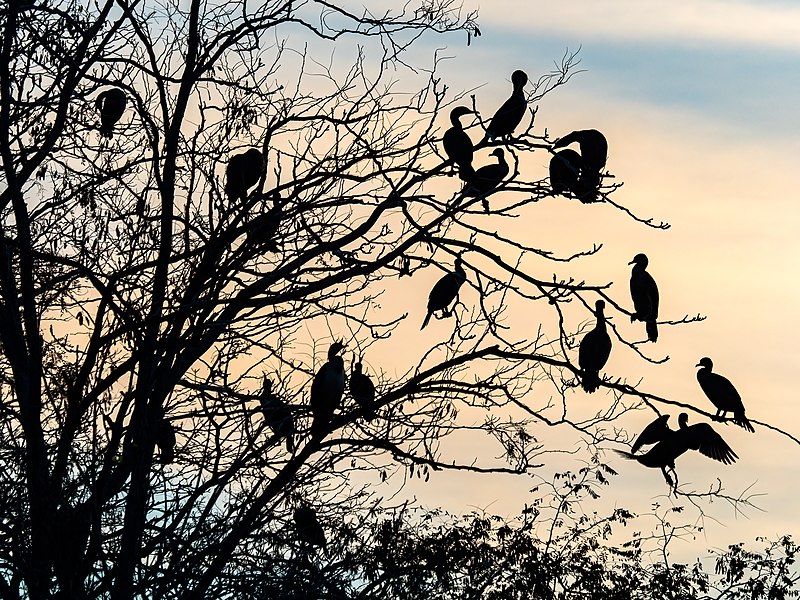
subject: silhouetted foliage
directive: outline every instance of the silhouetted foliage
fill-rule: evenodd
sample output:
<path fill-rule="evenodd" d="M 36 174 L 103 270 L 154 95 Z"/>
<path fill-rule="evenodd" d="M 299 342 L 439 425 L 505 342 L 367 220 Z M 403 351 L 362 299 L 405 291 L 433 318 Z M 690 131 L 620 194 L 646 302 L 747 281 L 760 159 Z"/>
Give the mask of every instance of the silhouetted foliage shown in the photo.
<path fill-rule="evenodd" d="M 426 481 L 442 470 L 530 477 L 565 448 L 539 442 L 538 432 L 550 427 L 581 441 L 588 454 L 630 441 L 623 422 L 630 411 L 677 403 L 644 390 L 638 372 L 600 376 L 613 342 L 656 364 L 603 311 L 632 318 L 627 299 L 613 299 L 607 273 L 588 283 L 562 271 L 601 248 L 577 248 L 565 257 L 539 247 L 513 223 L 566 192 L 611 214 L 663 230 L 669 225 L 638 216 L 611 198 L 618 186 L 606 170 L 607 139 L 595 130 L 576 131 L 555 143 L 534 120 L 538 103 L 576 73 L 577 58 L 568 52 L 552 72 L 533 80 L 514 70 L 512 97 L 489 119 L 495 104 L 475 93 L 470 111 L 438 75 L 438 54 L 430 70 L 409 69 L 415 40 L 432 35 L 479 37 L 476 17 L 451 0 L 423 0 L 354 12 L 338 2 L 250 1 L 41 0 L 10 3 L 0 10 L 0 153 L 3 177 L 0 200 L 0 598 L 272 598 L 573 597 L 574 593 L 611 594 L 609 584 L 649 585 L 664 598 L 698 588 L 706 575 L 672 565 L 650 569 L 632 550 L 617 570 L 596 543 L 601 520 L 578 518 L 545 534 L 532 528 L 534 508 L 516 525 L 478 517 L 435 524 L 427 515 L 406 521 L 399 499 L 408 480 Z M 785 576 L 796 548 L 787 538 L 779 547 L 785 560 L 732 549 L 718 565 L 735 594 L 788 589 L 784 579 L 754 590 L 747 569 Z M 559 479 L 556 505 L 574 510 L 611 472 L 601 466 Z M 544 156 L 571 142 L 580 145 L 579 162 L 565 150 L 556 154 L 571 164 L 554 179 L 521 158 Z M 446 445 L 453 433 L 470 435 L 491 449 L 478 456 L 450 456 Z M 727 496 L 721 485 L 702 495 L 686 487 L 661 490 L 696 504 L 705 497 L 747 505 L 747 498 Z M 599 408 L 591 418 L 578 417 L 571 407 L 587 400 L 581 382 Z M 672 457 L 705 443 L 678 431 Z M 415 328 L 438 312 L 443 319 L 423 334 Z M 657 322 L 667 327 L 702 319 L 688 316 Z M 472 169 L 473 155 L 499 159 Z M 714 459 L 736 456 L 716 442 Z M 449 114 L 455 143 L 442 141 Z M 628 514 L 622 508 L 608 520 L 624 523 Z M 593 305 L 596 323 L 588 330 L 586 315 Z M 406 328 L 414 343 L 396 343 Z"/>

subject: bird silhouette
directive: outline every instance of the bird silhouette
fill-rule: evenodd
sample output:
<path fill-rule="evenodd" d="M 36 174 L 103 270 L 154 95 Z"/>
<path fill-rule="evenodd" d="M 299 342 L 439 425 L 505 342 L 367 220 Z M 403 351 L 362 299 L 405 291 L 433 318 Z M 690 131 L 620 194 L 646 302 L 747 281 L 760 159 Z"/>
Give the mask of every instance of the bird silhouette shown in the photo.
<path fill-rule="evenodd" d="M 513 88 L 512 94 L 497 111 L 491 120 L 485 135 L 485 139 L 490 141 L 496 138 L 508 138 L 519 124 L 524 116 L 527 104 L 523 88 L 528 83 L 528 77 L 524 71 L 517 70 L 512 73 L 511 79 Z"/>
<path fill-rule="evenodd" d="M 278 246 L 275 238 L 284 215 L 283 210 L 283 205 L 281 199 L 276 199 L 275 203 L 268 211 L 257 216 L 246 225 L 247 233 L 246 240 L 249 245 L 257 251 L 262 249 L 274 252 L 278 250 Z"/>
<path fill-rule="evenodd" d="M 325 533 L 319 521 L 315 510 L 307 506 L 303 505 L 298 507 L 294 510 L 293 517 L 298 539 L 303 542 L 311 546 L 319 546 L 325 548 L 327 543 Z"/>
<path fill-rule="evenodd" d="M 651 275 L 646 271 L 649 261 L 645 254 L 639 252 L 628 265 L 633 265 L 630 281 L 630 291 L 634 306 L 634 312 L 631 316 L 631 322 L 636 320 L 645 322 L 649 342 L 656 342 L 658 337 L 657 321 L 659 302 L 659 294 L 657 284 Z"/>
<path fill-rule="evenodd" d="M 327 354 L 328 360 L 318 371 L 313 380 L 310 393 L 310 405 L 313 416 L 311 431 L 312 436 L 321 437 L 326 433 L 335 411 L 339 406 L 345 389 L 345 381 L 344 360 L 338 355 L 345 346 L 337 340 L 330 347 Z"/>
<path fill-rule="evenodd" d="M 100 93 L 95 101 L 95 105 L 100 114 L 100 122 L 99 131 L 102 136 L 108 138 L 112 138 L 114 125 L 118 122 L 125 110 L 127 101 L 125 93 L 120 88 L 111 88 Z"/>
<path fill-rule="evenodd" d="M 487 195 L 498 186 L 509 173 L 509 166 L 505 158 L 505 154 L 502 148 L 496 148 L 490 155 L 498 157 L 498 163 L 486 165 L 481 167 L 475 171 L 472 177 L 465 186 L 462 194 L 466 197 L 475 197 L 484 196 L 481 201 L 484 209 L 488 214 L 490 209 L 488 201 Z"/>
<path fill-rule="evenodd" d="M 725 419 L 725 413 L 733 412 L 733 422 L 750 432 L 754 432 L 754 428 L 745 415 L 745 409 L 740 396 L 733 384 L 725 377 L 713 372 L 713 362 L 709 357 L 703 357 L 696 366 L 701 367 L 697 372 L 697 379 L 704 393 L 718 410 L 714 418 L 721 421 Z"/>
<path fill-rule="evenodd" d="M 461 286 L 466 280 L 466 273 L 463 268 L 463 262 L 460 256 L 455 258 L 454 267 L 454 271 L 446 274 L 436 283 L 429 294 L 427 306 L 427 313 L 420 330 L 424 329 L 427 325 L 432 315 L 437 311 L 442 311 L 442 318 L 450 314 L 448 308 L 453 301 L 458 297 L 459 290 Z"/>
<path fill-rule="evenodd" d="M 582 160 L 579 153 L 571 149 L 565 149 L 553 155 L 549 164 L 549 171 L 552 190 L 554 194 L 566 194 L 568 192 L 576 193 L 579 188 L 578 183 L 582 164 Z"/>
<path fill-rule="evenodd" d="M 256 185 L 265 169 L 265 162 L 262 154 L 258 149 L 252 148 L 245 152 L 234 155 L 229 160 L 226 169 L 226 180 L 225 189 L 226 193 L 231 200 L 239 199 L 243 202 L 246 198 L 248 189 Z"/>
<path fill-rule="evenodd" d="M 730 447 L 716 431 L 708 423 L 700 423 L 688 426 L 688 413 L 681 413 L 678 419 L 680 428 L 676 431 L 668 428 L 654 447 L 644 454 L 635 455 L 631 452 L 616 450 L 619 455 L 630 460 L 635 460 L 647 467 L 661 469 L 665 479 L 670 487 L 677 488 L 678 480 L 675 468 L 675 460 L 689 450 L 698 450 L 701 454 L 725 464 L 732 464 L 738 457 Z"/>
<path fill-rule="evenodd" d="M 652 445 L 662 440 L 673 431 L 667 424 L 670 415 L 665 414 L 658 417 L 646 427 L 636 439 L 631 448 L 631 454 L 635 454 L 643 446 Z"/>
<path fill-rule="evenodd" d="M 598 172 L 602 170 L 606 165 L 608 149 L 608 144 L 604 135 L 600 132 L 594 129 L 580 130 L 574 131 L 559 139 L 553 144 L 553 148 L 561 148 L 575 143 L 579 144 L 581 156 L 584 165 L 587 169 Z"/>
<path fill-rule="evenodd" d="M 375 416 L 375 403 L 376 389 L 374 384 L 370 378 L 363 372 L 363 366 L 360 358 L 353 366 L 353 371 L 350 378 L 350 391 L 353 398 L 364 411 L 367 419 L 372 420 Z"/>
<path fill-rule="evenodd" d="M 559 139 L 553 145 L 554 150 L 575 143 L 579 143 L 582 165 L 580 177 L 571 191 L 584 203 L 596 202 L 601 180 L 601 171 L 606 165 L 608 149 L 608 144 L 604 135 L 596 129 L 574 131 Z"/>
<path fill-rule="evenodd" d="M 271 380 L 264 376 L 261 394 L 259 398 L 265 422 L 279 439 L 282 437 L 286 437 L 286 447 L 288 452 L 294 453 L 295 448 L 294 443 L 295 425 L 293 416 L 288 404 L 272 391 L 273 384 Z"/>
<path fill-rule="evenodd" d="M 612 344 L 611 339 L 607 331 L 604 313 L 605 301 L 597 300 L 595 304 L 596 326 L 584 336 L 579 347 L 579 364 L 581 371 L 581 383 L 584 390 L 589 393 L 596 391 L 600 385 L 599 371 L 604 367 L 610 355 Z"/>
<path fill-rule="evenodd" d="M 473 144 L 469 136 L 464 130 L 460 122 L 460 117 L 474 112 L 468 108 L 463 106 L 459 106 L 452 109 L 450 113 L 450 118 L 452 125 L 445 133 L 442 141 L 444 150 L 448 157 L 458 168 L 460 178 L 465 181 L 469 181 L 473 176 L 475 171 L 472 165 L 474 150 Z"/>
<path fill-rule="evenodd" d="M 159 449 L 160 453 L 160 462 L 163 464 L 169 464 L 173 462 L 177 440 L 176 439 L 176 432 L 173 426 L 165 417 L 163 411 L 159 409 L 159 418 L 156 423 L 155 430 L 155 442 Z"/>

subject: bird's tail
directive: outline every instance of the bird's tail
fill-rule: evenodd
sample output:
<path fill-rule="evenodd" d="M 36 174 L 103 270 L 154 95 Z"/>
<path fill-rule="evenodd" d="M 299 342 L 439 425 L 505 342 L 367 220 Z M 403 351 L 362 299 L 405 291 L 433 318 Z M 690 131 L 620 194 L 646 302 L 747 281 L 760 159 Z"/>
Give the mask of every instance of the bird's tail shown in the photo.
<path fill-rule="evenodd" d="M 754 433 L 755 431 L 752 425 L 743 412 L 742 413 L 736 414 L 733 419 L 733 422 L 748 431 Z"/>
<path fill-rule="evenodd" d="M 656 342 L 658 338 L 658 333 L 657 324 L 655 320 L 648 320 L 646 323 L 646 329 L 648 337 L 648 340 L 652 342 Z"/>
<path fill-rule="evenodd" d="M 427 325 L 428 324 L 432 314 L 432 311 L 428 311 L 427 315 L 426 316 L 420 329 L 421 330 L 423 330 Z"/>
<path fill-rule="evenodd" d="M 490 207 L 489 202 L 487 197 L 481 198 L 481 202 L 485 212 L 488 214 L 490 211 Z"/>
<path fill-rule="evenodd" d="M 294 434 L 289 434 L 287 435 L 286 436 L 286 446 L 287 450 L 289 453 L 294 454 L 295 450 Z"/>
<path fill-rule="evenodd" d="M 581 375 L 581 383 L 584 390 L 589 393 L 593 393 L 595 391 L 599 388 L 600 384 L 599 372 L 591 371 L 583 371 Z"/>
<path fill-rule="evenodd" d="M 102 137 L 109 139 L 113 138 L 113 125 L 108 126 L 101 124 L 98 129 Z"/>

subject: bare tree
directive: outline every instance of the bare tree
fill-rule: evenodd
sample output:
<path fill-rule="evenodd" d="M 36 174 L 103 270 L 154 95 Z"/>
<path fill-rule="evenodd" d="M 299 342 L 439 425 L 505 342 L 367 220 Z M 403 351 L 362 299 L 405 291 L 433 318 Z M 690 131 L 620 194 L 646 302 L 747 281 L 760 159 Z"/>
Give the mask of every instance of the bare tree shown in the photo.
<path fill-rule="evenodd" d="M 326 551 L 317 534 L 298 535 L 298 513 L 341 535 L 385 506 L 355 474 L 424 474 L 439 468 L 526 474 L 554 450 L 537 442 L 529 427 L 568 425 L 591 446 L 628 437 L 608 424 L 632 408 L 671 403 L 609 376 L 599 384 L 611 400 L 592 418 L 575 418 L 568 405 L 578 377 L 577 346 L 598 298 L 619 315 L 632 315 L 625 301 L 609 297 L 608 287 L 563 277 L 533 277 L 531 267 L 545 263 L 561 265 L 599 251 L 597 246 L 562 257 L 502 233 L 499 227 L 553 193 L 545 174 L 523 172 L 522 157 L 552 151 L 553 142 L 535 122 L 537 102 L 576 73 L 577 58 L 567 53 L 553 71 L 527 84 L 524 117 L 512 136 L 481 141 L 494 108 L 479 112 L 477 94 L 453 94 L 437 75 L 438 56 L 429 69 L 410 68 L 410 49 L 419 37 L 435 34 L 478 36 L 476 17 L 451 0 L 421 0 L 396 10 L 349 10 L 348 3 L 317 0 L 182 2 L 43 0 L 11 3 L 2 13 L 3 43 L 0 61 L 0 144 L 5 188 L 0 195 L 0 324 L 2 391 L 0 595 L 6 598 L 160 597 L 195 598 L 236 594 L 249 565 L 268 561 L 313 571 Z M 457 258 L 465 265 L 462 289 L 475 303 L 455 302 L 441 340 L 399 377 L 364 367 L 376 390 L 350 392 L 342 375 L 389 340 L 406 319 L 422 322 L 426 298 L 416 298 L 408 312 L 389 315 L 379 307 L 382 294 L 396 294 L 422 268 L 449 270 Z M 440 144 L 447 110 L 462 102 L 477 114 L 467 129 L 477 150 L 502 145 L 510 173 L 487 190 L 464 193 Z M 480 431 L 495 440 L 506 460 L 454 463 L 441 457 L 440 442 L 459 429 Z M 506 313 L 515 302 L 541 306 L 542 326 L 519 333 L 509 326 Z M 637 217 L 609 197 L 618 185 L 598 170 L 589 195 L 652 227 L 668 226 Z M 486 417 L 478 426 L 458 417 L 465 406 Z M 334 44 L 353 52 L 348 64 L 332 59 Z M 550 381 L 553 392 L 532 397 L 533 383 Z M 612 324 L 612 337 L 648 358 Z M 401 70 L 419 84 L 407 93 Z M 331 588 L 328 597 L 344 597 L 345 591 Z"/>

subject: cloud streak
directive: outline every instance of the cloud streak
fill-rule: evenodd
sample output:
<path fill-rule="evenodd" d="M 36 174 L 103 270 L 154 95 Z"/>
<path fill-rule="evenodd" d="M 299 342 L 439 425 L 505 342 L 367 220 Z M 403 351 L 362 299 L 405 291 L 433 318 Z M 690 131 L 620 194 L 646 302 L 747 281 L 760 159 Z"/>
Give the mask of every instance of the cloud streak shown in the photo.
<path fill-rule="evenodd" d="M 528 32 L 545 31 L 550 35 L 555 34 L 577 35 L 586 40 L 596 39 L 622 41 L 683 42 L 694 44 L 741 44 L 754 47 L 800 51 L 800 6 L 765 4 L 720 0 L 697 0 L 685 3 L 666 3 L 654 0 L 618 0 L 612 3 L 581 0 L 568 3 L 522 2 L 518 0 L 496 0 L 491 4 L 480 8 L 481 23 L 488 26 L 521 30 Z"/>

